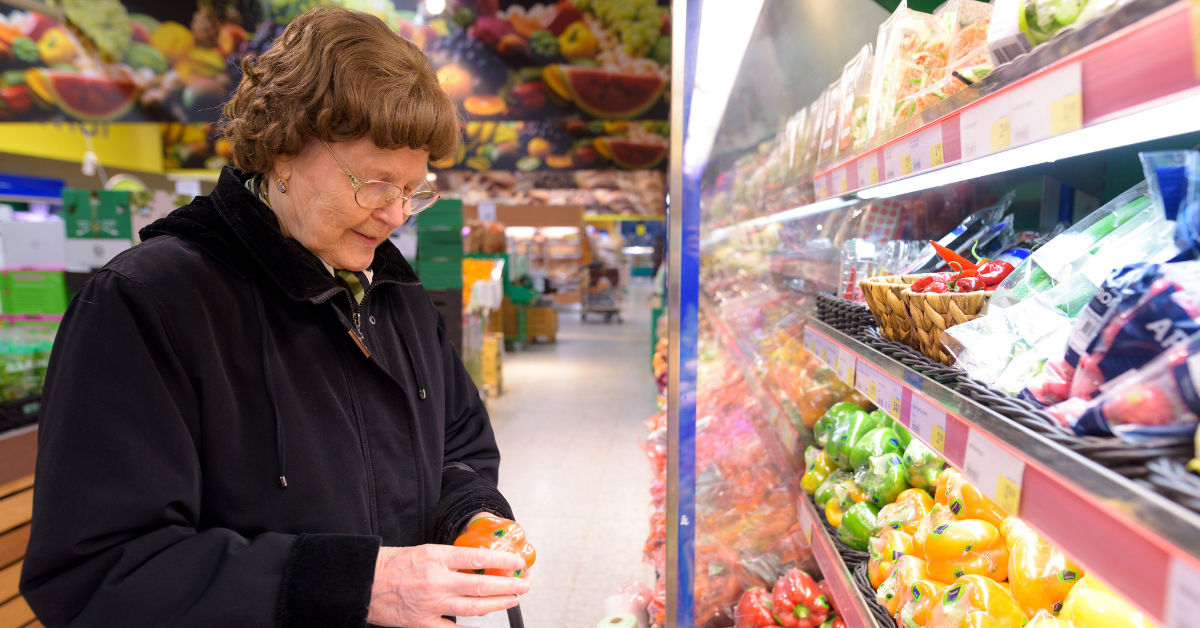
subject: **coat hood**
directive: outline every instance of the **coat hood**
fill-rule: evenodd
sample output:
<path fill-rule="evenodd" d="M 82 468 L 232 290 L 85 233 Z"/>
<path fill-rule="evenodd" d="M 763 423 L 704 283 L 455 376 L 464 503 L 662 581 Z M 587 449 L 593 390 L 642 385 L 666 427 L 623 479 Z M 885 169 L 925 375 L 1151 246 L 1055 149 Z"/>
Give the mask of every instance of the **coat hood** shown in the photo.
<path fill-rule="evenodd" d="M 321 301 L 342 289 L 317 257 L 295 240 L 284 236 L 268 218 L 270 211 L 245 185 L 252 174 L 227 166 L 222 172 L 213 193 L 204 197 L 196 197 L 193 202 L 140 230 L 143 242 L 162 235 L 173 235 L 190 241 L 246 277 L 259 273 L 267 275 L 289 297 L 296 300 Z M 377 281 L 382 279 L 404 284 L 418 284 L 420 280 L 390 239 L 377 246 L 371 268 Z"/>

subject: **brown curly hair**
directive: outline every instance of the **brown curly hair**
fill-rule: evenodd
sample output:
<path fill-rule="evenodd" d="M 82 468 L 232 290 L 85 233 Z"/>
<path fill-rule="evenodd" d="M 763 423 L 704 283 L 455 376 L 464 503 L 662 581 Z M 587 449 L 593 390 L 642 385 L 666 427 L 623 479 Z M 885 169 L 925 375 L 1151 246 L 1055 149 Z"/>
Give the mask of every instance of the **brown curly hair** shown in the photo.
<path fill-rule="evenodd" d="M 443 91 L 430 61 L 417 46 L 389 29 L 378 17 L 338 7 L 320 6 L 294 18 L 268 50 L 258 57 L 249 56 L 242 62 L 242 78 L 231 100 L 224 107 L 221 127 L 233 148 L 233 164 L 248 172 L 265 173 L 272 167 L 272 158 L 296 156 L 311 138 L 332 142 L 354 141 L 369 134 L 375 146 L 386 149 L 407 148 L 427 151 L 432 162 L 454 155 L 460 139 L 460 119 L 454 103 Z"/>

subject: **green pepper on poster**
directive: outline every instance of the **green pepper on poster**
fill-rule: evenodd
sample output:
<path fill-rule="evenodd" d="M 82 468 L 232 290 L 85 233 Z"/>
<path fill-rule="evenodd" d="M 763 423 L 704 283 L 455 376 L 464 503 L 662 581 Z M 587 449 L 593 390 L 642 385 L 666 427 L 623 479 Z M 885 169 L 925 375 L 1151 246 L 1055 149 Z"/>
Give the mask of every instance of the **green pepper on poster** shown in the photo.
<path fill-rule="evenodd" d="M 867 464 L 870 458 L 877 456 L 902 453 L 904 449 L 895 431 L 889 427 L 878 427 L 866 434 L 855 444 L 850 453 L 850 464 L 853 469 L 862 469 Z"/>
<path fill-rule="evenodd" d="M 846 481 L 854 479 L 850 472 L 839 469 L 829 475 L 819 486 L 814 494 L 814 501 L 820 508 L 824 509 L 827 503 L 834 495 L 836 486 Z"/>
<path fill-rule="evenodd" d="M 877 419 L 860 410 L 851 413 L 843 419 L 836 421 L 830 435 L 828 449 L 830 454 L 842 469 L 851 469 L 850 454 L 854 446 L 869 432 L 878 426 Z"/>
<path fill-rule="evenodd" d="M 839 531 L 839 537 L 850 547 L 862 551 L 867 549 L 871 533 L 875 526 L 875 520 L 879 510 L 877 505 L 865 501 L 856 504 L 844 513 Z"/>
<path fill-rule="evenodd" d="M 855 481 L 866 494 L 868 500 L 880 506 L 891 504 L 905 490 L 909 488 L 906 478 L 906 471 L 899 454 L 891 454 L 872 457 L 864 467 L 855 474 Z"/>
<path fill-rule="evenodd" d="M 944 460 L 918 440 L 913 440 L 905 450 L 903 457 L 906 479 L 909 485 L 931 492 L 935 491 L 937 478 L 944 466 Z"/>

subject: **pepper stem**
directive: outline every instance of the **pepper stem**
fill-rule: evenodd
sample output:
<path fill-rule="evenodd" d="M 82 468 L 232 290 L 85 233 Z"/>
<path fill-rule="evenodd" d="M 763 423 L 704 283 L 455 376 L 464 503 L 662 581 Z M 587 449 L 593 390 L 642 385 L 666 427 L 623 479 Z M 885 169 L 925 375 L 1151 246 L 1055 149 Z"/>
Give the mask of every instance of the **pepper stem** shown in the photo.
<path fill-rule="evenodd" d="M 804 619 L 808 617 L 810 613 L 809 607 L 802 605 L 796 605 L 793 610 L 793 614 L 799 619 Z"/>

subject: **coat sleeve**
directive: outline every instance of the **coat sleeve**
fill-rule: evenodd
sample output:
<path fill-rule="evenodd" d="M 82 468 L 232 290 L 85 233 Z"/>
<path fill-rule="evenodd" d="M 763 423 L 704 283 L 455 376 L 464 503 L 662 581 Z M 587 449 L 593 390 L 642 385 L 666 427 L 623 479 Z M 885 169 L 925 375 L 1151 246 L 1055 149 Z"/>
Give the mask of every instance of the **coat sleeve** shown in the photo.
<path fill-rule="evenodd" d="M 53 349 L 43 396 L 32 529 L 20 583 L 21 592 L 46 627 L 170 626 L 365 626 L 379 537 L 329 534 L 289 535 L 267 532 L 248 538 L 228 528 L 200 528 L 202 473 L 197 451 L 200 429 L 199 404 L 191 378 L 172 341 L 174 333 L 151 294 L 138 283 L 110 269 L 101 271 L 80 293 L 66 313 Z"/>
<path fill-rule="evenodd" d="M 450 341 L 444 317 L 437 313 L 438 330 L 446 390 L 446 421 L 441 489 L 436 528 L 436 543 L 452 544 L 461 528 L 472 515 L 484 511 L 510 519 L 514 518 L 509 504 L 497 488 L 500 456 L 487 411 L 477 389 Z"/>

